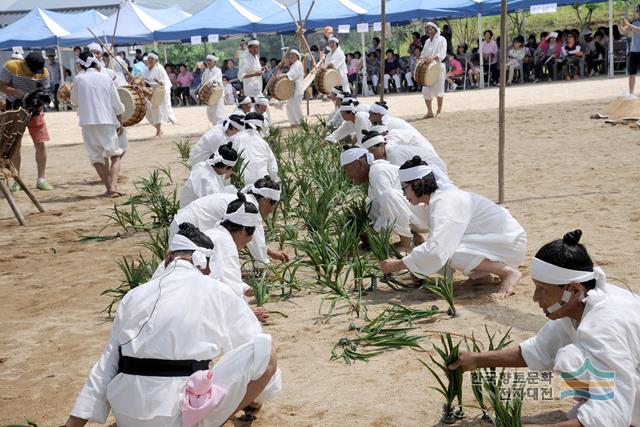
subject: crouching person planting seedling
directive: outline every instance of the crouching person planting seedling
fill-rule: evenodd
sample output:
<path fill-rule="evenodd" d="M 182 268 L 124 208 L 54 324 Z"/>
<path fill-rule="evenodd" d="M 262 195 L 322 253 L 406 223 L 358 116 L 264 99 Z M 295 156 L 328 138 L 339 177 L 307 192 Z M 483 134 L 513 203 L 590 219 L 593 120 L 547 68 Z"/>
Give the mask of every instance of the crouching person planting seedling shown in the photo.
<path fill-rule="evenodd" d="M 417 245 L 421 244 L 424 240 L 419 233 L 426 232 L 426 218 L 421 220 L 413 211 L 411 206 L 402 193 L 398 172 L 398 167 L 384 160 L 374 161 L 373 156 L 366 149 L 359 147 L 344 146 L 344 150 L 340 156 L 340 164 L 348 179 L 356 184 L 363 185 L 368 184 L 368 199 L 371 204 L 369 216 L 373 224 L 373 228 L 378 232 L 385 227 L 394 227 L 394 232 L 400 236 L 402 251 L 410 252 L 412 240 Z"/>
<path fill-rule="evenodd" d="M 469 278 L 470 283 L 481 283 L 493 280 L 491 275 L 497 275 L 501 280 L 500 296 L 505 297 L 513 295 L 516 286 L 521 277 L 518 267 L 525 258 L 527 239 L 526 232 L 507 210 L 479 195 L 454 188 L 440 189 L 432 170 L 420 157 L 416 156 L 400 166 L 399 175 L 405 195 L 412 205 L 422 205 L 424 219 L 429 225 L 429 235 L 427 241 L 412 250 L 410 254 L 399 260 L 389 259 L 381 262 L 381 269 L 385 274 L 407 269 L 416 274 L 426 276 L 439 272 L 449 263 L 450 268 L 463 271 Z"/>
<path fill-rule="evenodd" d="M 129 291 L 120 303 L 109 340 L 99 361 L 94 365 L 66 423 L 67 427 L 84 426 L 89 419 L 104 424 L 112 411 L 119 426 L 141 427 L 186 426 L 218 426 L 243 408 L 247 416 L 255 417 L 262 404 L 281 390 L 281 380 L 271 336 L 263 333 L 259 323 L 244 301 L 223 284 L 208 276 L 211 262 L 215 255 L 213 242 L 191 224 L 182 224 L 169 245 L 171 261 L 162 275 Z M 211 361 L 220 355 L 224 355 L 215 363 Z"/>
<path fill-rule="evenodd" d="M 554 425 L 560 427 L 624 427 L 640 425 L 640 352 L 640 298 L 630 292 L 607 283 L 604 271 L 595 266 L 585 247 L 579 243 L 582 231 L 576 230 L 540 248 L 532 260 L 531 274 L 535 287 L 533 299 L 541 308 L 549 320 L 537 335 L 521 343 L 519 347 L 503 350 L 477 353 L 461 351 L 458 360 L 449 365 L 450 369 L 474 370 L 485 367 L 527 367 L 533 370 L 553 370 L 560 373 L 564 383 L 561 397 L 571 397 L 579 403 L 568 413 L 568 420 Z"/>

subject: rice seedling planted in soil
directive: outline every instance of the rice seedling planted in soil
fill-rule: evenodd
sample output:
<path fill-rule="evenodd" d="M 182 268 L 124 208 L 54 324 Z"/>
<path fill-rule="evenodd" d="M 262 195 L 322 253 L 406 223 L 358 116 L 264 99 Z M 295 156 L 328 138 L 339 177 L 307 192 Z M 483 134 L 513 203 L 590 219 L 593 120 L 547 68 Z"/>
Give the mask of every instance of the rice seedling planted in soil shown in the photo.
<path fill-rule="evenodd" d="M 422 287 L 434 293 L 446 301 L 449 306 L 447 313 L 452 317 L 457 317 L 458 315 L 455 306 L 454 295 L 453 280 L 449 277 L 448 270 L 449 266 L 445 266 L 443 277 L 438 277 L 432 278 L 418 274 L 418 276 L 426 279 L 428 281 Z"/>
<path fill-rule="evenodd" d="M 172 141 L 180 157 L 180 163 L 186 168 L 190 170 L 191 169 L 191 165 L 189 161 L 193 141 L 189 138 L 182 138 L 177 141 Z"/>
<path fill-rule="evenodd" d="M 154 256 L 149 261 L 140 254 L 137 260 L 128 260 L 124 257 L 116 263 L 118 267 L 124 276 L 120 286 L 104 290 L 100 295 L 106 295 L 112 297 L 112 300 L 105 309 L 109 317 L 111 318 L 114 305 L 122 299 L 128 291 L 150 280 L 158 266 L 159 262 Z"/>

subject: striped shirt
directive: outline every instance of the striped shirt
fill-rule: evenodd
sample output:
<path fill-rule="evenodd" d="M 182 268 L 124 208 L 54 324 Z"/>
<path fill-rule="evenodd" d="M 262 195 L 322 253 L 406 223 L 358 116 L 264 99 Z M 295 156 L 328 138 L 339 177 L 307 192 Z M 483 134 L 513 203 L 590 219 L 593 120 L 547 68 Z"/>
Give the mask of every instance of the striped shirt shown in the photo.
<path fill-rule="evenodd" d="M 0 70 L 0 81 L 11 87 L 22 91 L 26 94 L 30 93 L 41 87 L 46 93 L 50 86 L 50 80 L 48 70 L 45 68 L 42 73 L 37 74 L 30 72 L 26 66 L 22 67 L 25 61 L 21 59 L 13 59 L 6 62 Z M 14 101 L 18 98 L 12 95 L 6 94 L 7 101 Z"/>

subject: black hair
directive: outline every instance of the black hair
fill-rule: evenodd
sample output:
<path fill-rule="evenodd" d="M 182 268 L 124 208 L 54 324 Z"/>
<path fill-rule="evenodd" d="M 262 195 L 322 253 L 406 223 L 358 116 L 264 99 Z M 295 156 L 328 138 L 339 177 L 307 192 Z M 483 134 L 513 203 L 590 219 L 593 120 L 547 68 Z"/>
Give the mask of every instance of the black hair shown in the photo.
<path fill-rule="evenodd" d="M 354 56 L 359 55 L 360 57 L 362 56 L 361 52 L 356 50 L 354 53 Z"/>
<path fill-rule="evenodd" d="M 33 51 L 28 54 L 24 57 L 26 64 L 30 71 L 37 74 L 44 72 L 45 64 L 45 60 L 40 52 Z"/>
<path fill-rule="evenodd" d="M 269 175 L 265 175 L 264 177 L 259 179 L 254 183 L 254 187 L 259 188 L 267 188 L 279 191 L 280 187 L 278 183 L 273 180 Z M 259 203 L 264 196 L 254 193 L 250 191 L 249 193 L 253 195 Z M 279 202 L 275 200 L 271 200 L 271 204 L 275 205 L 275 204 Z"/>
<path fill-rule="evenodd" d="M 198 246 L 207 249 L 213 249 L 214 245 L 210 238 L 202 232 L 194 225 L 185 221 L 184 223 L 179 224 L 179 230 L 177 234 L 186 237 Z M 182 252 L 193 252 L 191 251 L 179 251 Z"/>
<path fill-rule="evenodd" d="M 245 124 L 246 129 L 253 129 L 253 125 L 250 123 L 248 123 L 248 120 L 258 120 L 264 123 L 264 117 L 262 114 L 255 112 L 249 112 L 244 116 Z M 253 98 L 251 102 L 254 102 Z"/>
<path fill-rule="evenodd" d="M 408 182 L 411 186 L 412 190 L 415 192 L 416 196 L 421 197 L 425 195 L 429 195 L 435 192 L 438 188 L 433 171 L 424 177 Z M 420 156 L 414 156 L 413 158 L 405 162 L 399 169 L 407 169 L 423 165 L 424 166 L 429 166 L 426 162 L 422 160 Z"/>
<path fill-rule="evenodd" d="M 259 59 L 259 61 L 264 61 L 262 62 L 267 63 L 267 58 L 265 56 L 261 56 Z"/>
<path fill-rule="evenodd" d="M 78 46 L 74 46 L 73 49 L 73 51 L 79 50 L 81 51 L 83 50 L 82 47 Z"/>
<path fill-rule="evenodd" d="M 392 49 L 387 49 L 386 52 L 386 54 L 390 54 L 388 53 L 394 54 L 394 50 Z"/>
<path fill-rule="evenodd" d="M 224 160 L 237 161 L 238 157 L 238 153 L 232 146 L 232 142 L 228 142 L 228 143 L 219 147 L 217 152 L 221 155 Z M 228 167 L 224 163 L 218 162 L 212 166 L 215 168 L 224 167 Z M 210 156 L 210 159 L 213 159 L 216 153 L 215 153 Z"/>
<path fill-rule="evenodd" d="M 86 62 L 88 58 L 95 58 L 94 54 L 92 52 L 88 51 L 84 51 L 79 55 L 79 59 Z M 93 61 L 89 67 L 86 67 L 82 65 L 81 65 L 83 69 L 94 68 L 98 69 L 98 64 L 94 63 Z"/>
<path fill-rule="evenodd" d="M 243 205 L 246 213 L 251 213 L 258 214 L 259 212 L 257 207 L 252 203 L 246 201 L 246 197 L 243 193 L 239 192 L 237 194 L 237 199 L 231 202 L 227 207 L 226 214 L 236 213 Z M 223 220 L 220 225 L 226 229 L 231 233 L 237 232 L 243 229 L 248 233 L 246 234 L 252 235 L 255 231 L 255 227 L 249 227 L 234 223 L 229 220 Z"/>
<path fill-rule="evenodd" d="M 562 239 L 558 239 L 548 243 L 541 247 L 534 256 L 543 261 L 556 266 L 573 270 L 590 272 L 593 271 L 593 262 L 584 245 L 579 243 L 583 232 L 579 228 L 565 234 Z M 584 287 L 590 290 L 595 288 L 596 283 L 593 279 L 582 283 Z"/>
<path fill-rule="evenodd" d="M 368 140 L 378 136 L 382 136 L 382 134 L 376 131 L 372 131 L 364 129 L 362 131 L 363 136 L 362 140 L 362 144 L 363 143 Z M 373 146 L 378 146 L 385 143 L 381 142 Z"/>
<path fill-rule="evenodd" d="M 318 51 L 318 46 L 316 45 L 312 45 L 310 49 L 313 52 Z"/>
<path fill-rule="evenodd" d="M 412 35 L 415 37 L 419 39 L 421 36 L 419 32 L 418 31 L 414 31 L 413 33 L 412 31 Z"/>
<path fill-rule="evenodd" d="M 378 42 L 376 43 L 380 43 L 380 38 L 376 36 L 375 38 L 374 36 L 372 40 Z"/>
<path fill-rule="evenodd" d="M 524 37 L 520 35 L 514 38 L 514 42 L 518 42 L 522 44 L 526 43 L 525 42 Z"/>
<path fill-rule="evenodd" d="M 549 33 L 550 32 L 544 31 L 540 33 L 540 39 L 542 40 L 546 38 L 549 34 Z"/>

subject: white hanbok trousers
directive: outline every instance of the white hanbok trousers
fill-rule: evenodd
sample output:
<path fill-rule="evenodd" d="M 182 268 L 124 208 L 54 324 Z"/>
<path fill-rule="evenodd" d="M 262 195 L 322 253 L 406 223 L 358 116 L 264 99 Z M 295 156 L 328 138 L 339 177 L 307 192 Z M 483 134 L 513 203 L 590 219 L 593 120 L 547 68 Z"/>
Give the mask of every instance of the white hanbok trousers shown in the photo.
<path fill-rule="evenodd" d="M 286 101 L 286 110 L 289 123 L 293 126 L 298 124 L 305 119 L 304 118 L 301 105 L 303 97 L 303 95 L 294 95 Z"/>
<path fill-rule="evenodd" d="M 226 394 L 220 404 L 199 423 L 197 427 L 217 427 L 223 424 L 234 412 L 243 399 L 249 383 L 261 377 L 267 369 L 271 351 L 271 339 L 269 335 L 262 334 L 257 336 L 255 341 L 238 347 L 223 356 L 213 367 L 213 383 L 225 390 Z M 173 416 L 161 416 L 146 420 L 134 419 L 118 413 L 116 408 L 112 406 L 112 411 L 116 419 L 118 427 L 181 427 L 181 417 L 179 413 Z M 264 402 L 277 394 L 281 389 L 281 373 L 278 369 L 262 393 L 256 398 L 256 402 Z"/>
<path fill-rule="evenodd" d="M 82 136 L 85 148 L 87 152 L 92 165 L 97 163 L 104 164 L 104 157 L 120 156 L 124 151 L 119 147 L 116 126 L 109 124 L 101 124 L 99 125 L 89 125 L 81 126 Z"/>
<path fill-rule="evenodd" d="M 214 126 L 219 123 L 223 121 L 225 117 L 224 110 L 224 99 L 222 96 L 217 103 L 213 106 L 206 106 L 207 117 L 212 126 Z"/>
<path fill-rule="evenodd" d="M 422 91 L 423 97 L 427 100 L 431 100 L 435 97 L 443 97 L 445 91 L 446 69 L 445 64 L 440 63 L 440 73 L 437 81 L 433 85 L 429 86 L 423 86 Z"/>

